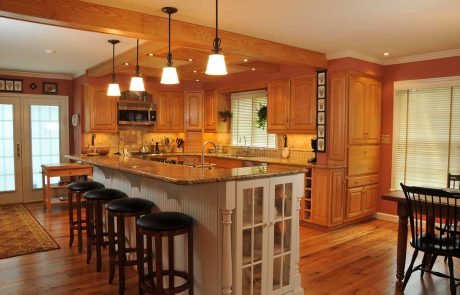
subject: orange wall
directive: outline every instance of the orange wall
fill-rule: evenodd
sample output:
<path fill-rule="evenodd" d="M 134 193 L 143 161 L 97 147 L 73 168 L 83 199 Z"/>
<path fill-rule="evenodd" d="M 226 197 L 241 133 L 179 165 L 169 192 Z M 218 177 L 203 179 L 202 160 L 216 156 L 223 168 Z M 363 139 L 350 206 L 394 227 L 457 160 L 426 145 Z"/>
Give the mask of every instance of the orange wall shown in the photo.
<path fill-rule="evenodd" d="M 384 67 L 383 83 L 382 88 L 382 134 L 387 134 L 392 135 L 393 125 L 393 104 L 394 88 L 393 86 L 395 81 L 436 78 L 441 77 L 456 76 L 460 76 L 460 56 L 455 57 L 445 58 L 439 59 L 401 64 L 389 65 Z M 387 192 L 391 185 L 392 144 L 381 145 L 382 151 L 381 155 L 380 182 L 380 189 L 382 193 Z M 386 201 L 380 200 L 379 205 L 379 212 L 391 214 L 396 214 L 396 207 L 394 203 Z"/>

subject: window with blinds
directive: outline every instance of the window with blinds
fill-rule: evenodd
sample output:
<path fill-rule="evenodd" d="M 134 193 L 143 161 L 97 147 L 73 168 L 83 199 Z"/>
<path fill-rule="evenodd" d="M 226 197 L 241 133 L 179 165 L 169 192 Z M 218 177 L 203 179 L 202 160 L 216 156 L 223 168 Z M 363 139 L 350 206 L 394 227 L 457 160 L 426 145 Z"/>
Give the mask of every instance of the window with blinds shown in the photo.
<path fill-rule="evenodd" d="M 276 148 L 276 138 L 274 134 L 268 134 L 266 128 L 260 128 L 256 127 L 257 111 L 263 106 L 267 106 L 266 90 L 259 90 L 257 91 L 252 91 L 236 93 L 231 94 L 231 107 L 233 115 L 232 122 L 232 144 L 235 146 L 244 146 L 246 141 L 246 146 L 257 147 L 261 147 Z"/>
<path fill-rule="evenodd" d="M 436 187 L 447 187 L 447 173 L 460 174 L 460 87 L 443 87 L 427 89 L 396 90 L 394 105 L 394 130 L 393 153 L 393 166 L 392 185 L 393 189 L 400 189 L 399 183 L 404 183 L 408 185 Z"/>

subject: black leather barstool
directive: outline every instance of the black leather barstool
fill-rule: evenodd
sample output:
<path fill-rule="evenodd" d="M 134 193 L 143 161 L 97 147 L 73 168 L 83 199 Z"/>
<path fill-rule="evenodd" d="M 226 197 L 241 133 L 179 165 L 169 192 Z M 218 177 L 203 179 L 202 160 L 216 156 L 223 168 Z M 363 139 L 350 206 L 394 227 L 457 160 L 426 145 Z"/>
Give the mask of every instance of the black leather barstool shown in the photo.
<path fill-rule="evenodd" d="M 104 232 L 103 227 L 103 206 L 110 201 L 124 198 L 128 198 L 128 195 L 121 191 L 114 189 L 104 188 L 89 191 L 84 194 L 86 201 L 86 216 L 87 224 L 86 222 L 87 231 L 87 263 L 90 263 L 92 254 L 92 245 L 96 245 L 96 268 L 97 272 L 101 272 L 101 254 L 102 246 L 106 246 L 110 244 L 104 240 L 104 237 L 108 237 L 108 232 Z"/>
<path fill-rule="evenodd" d="M 95 189 L 99 189 L 104 188 L 104 185 L 98 182 L 92 181 L 79 181 L 71 183 L 67 186 L 68 192 L 69 228 L 70 232 L 69 247 L 73 246 L 74 236 L 74 231 L 77 230 L 78 242 L 78 252 L 82 254 L 82 231 L 86 229 L 86 220 L 82 220 L 82 195 L 87 192 Z M 78 220 L 74 221 L 73 208 L 73 201 L 75 195 L 76 208 L 77 214 L 77 219 Z M 85 224 L 85 226 L 82 225 Z"/>
<path fill-rule="evenodd" d="M 153 210 L 158 211 L 158 207 L 152 202 L 148 200 L 139 198 L 126 198 L 117 200 L 111 201 L 106 204 L 108 218 L 109 244 L 109 285 L 113 282 L 115 272 L 116 264 L 118 264 L 119 280 L 119 294 L 124 294 L 125 284 L 125 276 L 124 267 L 136 265 L 138 264 L 137 260 L 140 258 L 142 264 L 151 260 L 152 252 L 152 243 L 147 243 L 147 249 L 135 259 L 128 259 L 125 254 L 136 253 L 136 248 L 127 248 L 125 242 L 125 218 L 134 217 L 136 221 L 143 215 L 151 213 Z M 117 219 L 117 229 L 115 233 L 115 216 Z M 148 266 L 151 270 L 153 267 L 151 261 Z"/>
<path fill-rule="evenodd" d="M 194 219 L 185 214 L 176 212 L 159 212 L 146 215 L 138 219 L 136 225 L 136 233 L 137 257 L 141 257 L 144 250 L 144 236 L 146 236 L 148 241 L 155 237 L 155 271 L 149 269 L 146 275 L 144 272 L 143 261 L 138 258 L 139 294 L 143 294 L 146 292 L 158 295 L 167 294 L 175 294 L 180 293 L 188 289 L 188 293 L 193 295 L 193 291 L 194 287 L 193 282 L 193 227 Z M 188 234 L 188 272 L 176 270 L 174 267 L 174 237 L 184 234 Z M 168 269 L 163 269 L 163 257 L 162 240 L 163 236 L 168 238 Z M 176 277 L 184 278 L 185 282 L 180 285 L 176 286 L 174 282 Z M 163 288 L 163 277 L 168 275 L 168 288 Z"/>

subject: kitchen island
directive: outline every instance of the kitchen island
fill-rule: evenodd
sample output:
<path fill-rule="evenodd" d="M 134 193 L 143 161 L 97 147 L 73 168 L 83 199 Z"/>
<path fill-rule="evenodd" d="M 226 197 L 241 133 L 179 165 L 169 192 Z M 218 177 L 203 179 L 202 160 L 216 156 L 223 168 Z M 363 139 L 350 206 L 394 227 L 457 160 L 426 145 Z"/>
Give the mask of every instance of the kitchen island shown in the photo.
<path fill-rule="evenodd" d="M 211 295 L 218 294 L 303 294 L 298 264 L 299 260 L 299 203 L 303 193 L 305 168 L 301 167 L 260 166 L 228 169 L 207 169 L 149 161 L 137 158 L 113 155 L 93 157 L 74 155 L 65 157 L 71 160 L 86 163 L 94 166 L 94 179 L 102 183 L 107 187 L 122 190 L 131 197 L 138 197 L 151 200 L 163 211 L 174 211 L 186 213 L 195 219 L 194 232 L 194 278 L 195 294 Z M 185 240 L 179 240 L 175 247 L 176 260 L 176 268 L 185 269 L 186 253 Z M 128 243 L 132 243 L 135 239 L 133 222 L 130 227 L 127 238 Z"/>

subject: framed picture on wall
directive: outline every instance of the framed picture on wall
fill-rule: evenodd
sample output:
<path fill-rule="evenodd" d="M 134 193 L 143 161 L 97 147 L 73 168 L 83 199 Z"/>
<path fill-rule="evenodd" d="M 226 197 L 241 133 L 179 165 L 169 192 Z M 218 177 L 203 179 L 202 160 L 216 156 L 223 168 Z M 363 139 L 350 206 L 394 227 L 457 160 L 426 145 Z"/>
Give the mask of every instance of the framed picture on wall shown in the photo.
<path fill-rule="evenodd" d="M 5 80 L 4 79 L 0 79 L 0 91 L 5 91 Z"/>
<path fill-rule="evenodd" d="M 318 125 L 318 129 L 317 132 L 318 132 L 317 134 L 318 138 L 324 138 L 325 136 L 325 126 L 323 125 Z"/>
<path fill-rule="evenodd" d="M 49 94 L 56 95 L 58 92 L 58 85 L 57 83 L 49 82 L 43 82 L 42 86 L 42 90 L 43 94 Z"/>
<path fill-rule="evenodd" d="M 318 98 L 325 98 L 325 86 L 318 86 Z"/>
<path fill-rule="evenodd" d="M 318 111 L 325 111 L 325 99 L 318 99 Z"/>
<path fill-rule="evenodd" d="M 23 81 L 21 80 L 14 80 L 14 92 L 23 92 Z"/>
<path fill-rule="evenodd" d="M 323 138 L 318 138 L 317 141 L 317 145 L 318 151 L 325 151 L 325 139 Z"/>
<path fill-rule="evenodd" d="M 325 85 L 326 77 L 326 73 L 324 72 L 319 72 L 317 76 L 317 83 L 318 87 L 320 85 Z"/>
<path fill-rule="evenodd" d="M 318 120 L 317 118 L 318 125 L 324 125 L 325 123 L 325 113 L 323 112 L 318 112 Z"/>
<path fill-rule="evenodd" d="M 9 92 L 13 92 L 14 90 L 14 81 L 12 80 L 5 80 L 5 91 Z"/>

